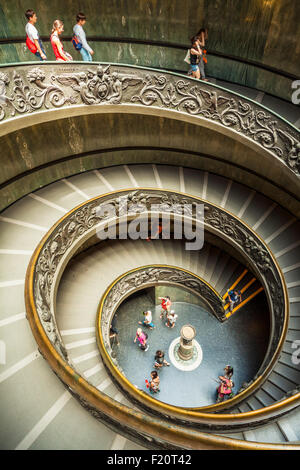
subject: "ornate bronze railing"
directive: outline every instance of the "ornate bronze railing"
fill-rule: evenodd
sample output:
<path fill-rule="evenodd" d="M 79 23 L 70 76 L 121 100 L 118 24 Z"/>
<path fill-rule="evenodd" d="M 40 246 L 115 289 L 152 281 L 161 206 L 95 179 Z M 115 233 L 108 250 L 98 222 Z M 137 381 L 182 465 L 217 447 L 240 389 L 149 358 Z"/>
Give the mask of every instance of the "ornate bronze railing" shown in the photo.
<path fill-rule="evenodd" d="M 247 145 L 270 156 L 290 170 L 292 175 L 299 176 L 300 168 L 300 146 L 299 131 L 293 126 L 277 115 L 258 103 L 215 85 L 197 81 L 174 73 L 126 65 L 93 64 L 75 63 L 68 64 L 52 63 L 34 65 L 20 64 L 0 66 L 0 135 L 34 124 L 74 115 L 72 108 L 76 108 L 76 114 L 85 114 L 93 112 L 125 112 L 153 114 L 164 116 L 171 114 L 173 118 L 188 120 L 215 129 L 219 132 L 233 135 L 235 139 L 241 140 Z"/>
<path fill-rule="evenodd" d="M 162 202 L 165 207 L 186 204 L 192 205 L 203 201 L 197 198 L 173 192 L 148 189 L 139 190 L 125 190 L 105 195 L 91 200 L 77 207 L 59 221 L 44 238 L 34 253 L 27 271 L 25 293 L 27 315 L 40 350 L 60 378 L 87 407 L 94 409 L 93 414 L 117 416 L 125 424 L 124 417 L 127 411 L 135 424 L 144 419 L 142 414 L 137 413 L 133 418 L 134 412 L 127 407 L 125 412 L 114 400 L 110 399 L 89 384 L 73 370 L 68 362 L 68 356 L 56 325 L 55 314 L 55 297 L 59 280 L 68 261 L 83 242 L 96 234 L 97 229 L 110 220 L 108 216 L 99 216 L 99 207 L 103 204 L 112 204 L 116 211 L 116 223 L 123 208 L 120 196 L 126 196 L 128 206 L 144 203 L 147 212 L 152 204 Z M 233 400 L 238 401 L 250 395 L 267 377 L 277 360 L 285 338 L 288 322 L 288 310 L 287 295 L 283 278 L 276 261 L 264 243 L 253 231 L 234 216 L 223 209 L 205 201 L 205 228 L 224 238 L 243 254 L 257 274 L 265 289 L 268 298 L 273 321 L 273 338 L 263 365 L 264 369 L 249 387 Z M 286 413 L 298 405 L 300 394 L 294 396 L 266 408 L 247 413 L 233 414 L 210 414 L 203 408 L 191 411 L 174 407 L 160 408 L 154 402 L 154 408 L 161 414 L 181 424 L 185 419 L 207 430 L 245 428 L 250 423 L 262 423 Z M 215 412 L 222 409 L 222 405 L 212 405 Z M 162 421 L 153 419 L 157 426 Z M 192 209 L 190 215 L 191 221 L 194 215 Z M 199 435 L 195 440 L 204 438 Z M 149 434 L 153 435 L 149 426 Z"/>

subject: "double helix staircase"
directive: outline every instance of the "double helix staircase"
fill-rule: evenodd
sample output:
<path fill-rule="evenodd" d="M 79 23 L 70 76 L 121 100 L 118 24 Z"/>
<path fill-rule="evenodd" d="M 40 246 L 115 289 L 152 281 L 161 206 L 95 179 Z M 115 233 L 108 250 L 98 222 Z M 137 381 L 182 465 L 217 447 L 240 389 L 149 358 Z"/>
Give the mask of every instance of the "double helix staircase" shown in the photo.
<path fill-rule="evenodd" d="M 280 356 L 269 376 L 253 394 L 229 410 L 233 414 L 254 413 L 257 417 L 264 408 L 276 404 L 295 391 L 300 382 L 300 369 L 293 359 L 295 355 L 295 342 L 300 339 L 300 278 L 299 223 L 294 216 L 263 195 L 234 181 L 209 172 L 176 166 L 141 164 L 101 168 L 60 180 L 25 196 L 2 212 L 0 218 L 0 255 L 1 261 L 0 296 L 0 338 L 5 344 L 5 364 L 1 364 L 0 373 L 1 416 L 0 447 L 10 449 L 137 449 L 152 447 L 151 441 L 142 444 L 134 437 L 99 422 L 80 405 L 54 374 L 38 350 L 26 318 L 24 299 L 24 286 L 26 270 L 34 249 L 51 226 L 72 208 L 98 195 L 127 188 L 159 188 L 197 196 L 219 206 L 235 215 L 246 223 L 267 243 L 282 271 L 287 286 L 290 312 L 287 333 Z M 148 244 L 143 240 L 116 240 L 91 247 L 73 258 L 67 266 L 60 283 L 57 295 L 57 323 L 71 363 L 76 372 L 84 377 L 90 384 L 122 405 L 137 410 L 137 405 L 132 403 L 116 386 L 101 360 L 96 340 L 95 321 L 99 301 L 108 286 L 120 275 L 139 266 L 162 264 L 180 267 L 198 275 L 211 285 L 225 300 L 227 322 L 231 321 L 226 294 L 227 289 L 235 287 L 242 291 L 243 301 L 233 310 L 232 315 L 241 315 L 245 304 L 249 310 L 256 307 L 262 287 L 250 270 L 219 247 L 207 242 L 199 253 L 185 250 L 182 242 L 173 240 L 156 240 Z M 296 407 L 287 414 L 273 417 L 267 424 L 255 422 L 237 431 L 226 428 L 214 432 L 232 445 L 245 446 L 254 441 L 266 446 L 274 444 L 300 444 L 300 409 Z"/>

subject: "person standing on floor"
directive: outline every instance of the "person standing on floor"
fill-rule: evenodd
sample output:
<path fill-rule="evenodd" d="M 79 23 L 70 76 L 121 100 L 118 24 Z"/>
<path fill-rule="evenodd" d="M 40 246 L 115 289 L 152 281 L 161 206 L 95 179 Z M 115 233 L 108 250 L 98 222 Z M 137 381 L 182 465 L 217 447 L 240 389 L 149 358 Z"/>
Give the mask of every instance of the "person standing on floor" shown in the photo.
<path fill-rule="evenodd" d="M 26 41 L 26 45 L 31 52 L 42 61 L 47 59 L 45 51 L 37 29 L 35 25 L 37 21 L 37 16 L 33 9 L 29 9 L 24 13 L 28 21 L 25 28 L 26 34 L 27 36 Z"/>
<path fill-rule="evenodd" d="M 147 345 L 147 340 L 148 336 L 143 332 L 141 328 L 138 328 L 136 334 L 134 341 L 135 344 L 137 340 L 139 344 L 139 346 L 143 351 L 147 351 L 149 349 L 149 345 Z"/>
<path fill-rule="evenodd" d="M 174 310 L 171 310 L 170 313 L 167 314 L 167 322 L 165 324 L 167 327 L 174 328 L 176 321 L 178 317 L 179 316 L 175 314 Z"/>
<path fill-rule="evenodd" d="M 84 13 L 78 13 L 76 17 L 77 24 L 73 27 L 73 32 L 77 39 L 81 45 L 81 47 L 79 50 L 81 54 L 83 62 L 84 61 L 92 61 L 92 56 L 94 52 L 90 46 L 88 44 L 86 39 L 86 35 L 84 30 L 83 27 L 86 22 L 86 17 Z"/>
<path fill-rule="evenodd" d="M 152 313 L 149 309 L 149 311 L 144 311 L 143 313 L 144 317 L 144 321 L 139 321 L 139 324 L 143 325 L 151 329 L 155 328 L 155 327 L 152 321 Z"/>
<path fill-rule="evenodd" d="M 241 292 L 239 290 L 235 289 L 233 290 L 227 291 L 230 305 L 229 308 L 230 312 L 232 312 L 235 306 L 241 302 L 242 300 Z"/>
<path fill-rule="evenodd" d="M 192 72 L 192 77 L 199 79 L 201 78 L 200 70 L 199 66 L 201 58 L 203 54 L 200 45 L 200 41 L 198 36 L 194 36 L 191 40 L 190 59 L 191 68 Z"/>
<path fill-rule="evenodd" d="M 160 318 L 163 319 L 165 314 L 166 318 L 167 318 L 168 312 L 169 314 L 171 307 L 172 304 L 169 296 L 164 296 L 166 297 L 159 297 L 159 300 L 161 300 L 161 311 Z"/>
<path fill-rule="evenodd" d="M 68 53 L 64 51 L 63 46 L 59 38 L 59 37 L 64 30 L 64 25 L 62 21 L 60 20 L 55 20 L 53 24 L 52 31 L 50 38 L 51 44 L 53 48 L 54 54 L 56 58 L 56 61 L 71 61 L 73 60 L 72 56 Z"/>
<path fill-rule="evenodd" d="M 150 388 L 150 392 L 152 393 L 156 393 L 160 391 L 159 387 L 160 381 L 160 379 L 158 375 L 157 371 L 152 371 L 151 373 Z"/>
<path fill-rule="evenodd" d="M 155 356 L 155 360 L 154 367 L 157 369 L 159 369 L 163 367 L 164 366 L 170 366 L 170 363 L 167 362 L 164 356 L 164 352 L 160 350 L 157 350 Z"/>

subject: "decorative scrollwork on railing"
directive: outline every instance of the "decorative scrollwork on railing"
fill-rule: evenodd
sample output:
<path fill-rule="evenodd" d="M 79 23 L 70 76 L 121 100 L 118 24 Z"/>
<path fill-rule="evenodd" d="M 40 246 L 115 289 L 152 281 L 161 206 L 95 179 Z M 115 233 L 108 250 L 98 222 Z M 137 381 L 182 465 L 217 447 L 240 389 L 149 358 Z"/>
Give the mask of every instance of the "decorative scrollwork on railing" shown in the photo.
<path fill-rule="evenodd" d="M 195 80 L 179 78 L 176 74 L 160 73 L 143 69 L 123 66 L 97 65 L 64 64 L 63 73 L 61 64 L 51 65 L 44 64 L 38 67 L 23 66 L 11 72 L 9 66 L 5 72 L 0 72 L 0 121 L 18 114 L 30 113 L 34 111 L 78 104 L 88 105 L 119 104 L 129 104 L 136 103 L 148 107 L 153 106 L 181 112 L 213 121 L 248 138 L 280 159 L 296 174 L 300 174 L 300 139 L 297 130 L 258 104 L 236 95 L 232 92 L 217 88 L 205 83 L 195 85 Z"/>
<path fill-rule="evenodd" d="M 33 296 L 40 321 L 49 339 L 59 353 L 67 359 L 67 354 L 56 325 L 54 308 L 51 303 L 51 299 L 55 290 L 55 276 L 58 275 L 59 265 L 63 258 L 67 259 L 74 247 L 78 247 L 79 239 L 85 237 L 93 235 L 101 222 L 110 222 L 112 215 L 106 211 L 101 211 L 101 207 L 113 206 L 115 210 L 115 220 L 124 215 L 124 202 L 126 198 L 126 210 L 130 213 L 131 209 L 137 205 L 142 204 L 150 213 L 152 206 L 159 204 L 164 212 L 171 213 L 175 207 L 181 215 L 185 206 L 190 208 L 190 217 L 194 218 L 199 203 L 199 199 L 166 191 L 140 189 L 132 191 L 123 191 L 100 197 L 84 204 L 67 215 L 50 233 L 40 249 L 34 268 L 34 275 Z M 272 344 L 265 365 L 269 362 L 275 352 L 284 328 L 285 302 L 285 292 L 277 266 L 268 250 L 261 240 L 246 226 L 232 215 L 210 203 L 206 203 L 204 217 L 205 228 L 216 232 L 241 251 L 253 266 L 258 274 L 268 296 L 273 317 L 274 329 Z M 137 287 L 142 280 L 144 276 L 148 277 L 149 273 L 142 273 L 133 281 Z M 153 280 L 163 274 L 154 270 L 150 272 Z M 196 288 L 192 279 L 186 279 L 192 288 Z M 123 291 L 127 287 L 121 283 L 119 288 Z M 113 298 L 112 303 L 117 300 Z"/>
<path fill-rule="evenodd" d="M 179 268 L 163 266 L 159 266 L 151 267 L 147 266 L 126 274 L 114 284 L 107 294 L 101 309 L 101 330 L 106 350 L 111 354 L 111 349 L 109 337 L 109 331 L 112 318 L 118 307 L 126 297 L 137 290 L 164 283 L 179 285 L 190 289 L 195 293 L 202 297 L 209 306 L 213 314 L 221 321 L 226 320 L 222 298 L 206 283 L 196 276 Z"/>

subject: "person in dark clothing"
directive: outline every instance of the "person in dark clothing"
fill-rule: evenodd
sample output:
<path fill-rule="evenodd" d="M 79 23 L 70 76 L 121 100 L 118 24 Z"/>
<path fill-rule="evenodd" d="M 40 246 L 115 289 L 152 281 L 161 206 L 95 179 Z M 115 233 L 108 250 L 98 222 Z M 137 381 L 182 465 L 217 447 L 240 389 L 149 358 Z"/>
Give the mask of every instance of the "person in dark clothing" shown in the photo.
<path fill-rule="evenodd" d="M 202 51 L 200 45 L 200 41 L 198 36 L 194 36 L 191 41 L 192 43 L 190 51 L 190 60 L 192 75 L 192 77 L 199 79 L 201 75 L 200 72 L 199 64 L 201 59 L 202 53 Z"/>
<path fill-rule="evenodd" d="M 119 346 L 118 331 L 116 327 L 116 315 L 115 315 L 112 320 L 110 327 L 110 331 L 109 335 L 111 342 L 111 344 L 113 344 L 115 339 L 117 342 L 117 346 Z"/>
<path fill-rule="evenodd" d="M 234 307 L 241 302 L 242 298 L 241 293 L 239 290 L 235 289 L 233 290 L 228 291 L 227 290 L 229 299 L 230 307 L 229 305 L 230 312 L 232 312 Z"/>
<path fill-rule="evenodd" d="M 160 350 L 157 350 L 155 356 L 155 362 L 154 367 L 158 369 L 162 368 L 164 366 L 170 366 L 170 363 L 167 362 L 164 357 L 164 352 Z"/>

